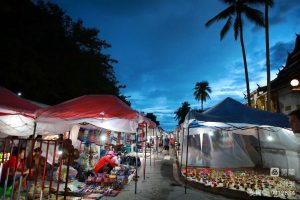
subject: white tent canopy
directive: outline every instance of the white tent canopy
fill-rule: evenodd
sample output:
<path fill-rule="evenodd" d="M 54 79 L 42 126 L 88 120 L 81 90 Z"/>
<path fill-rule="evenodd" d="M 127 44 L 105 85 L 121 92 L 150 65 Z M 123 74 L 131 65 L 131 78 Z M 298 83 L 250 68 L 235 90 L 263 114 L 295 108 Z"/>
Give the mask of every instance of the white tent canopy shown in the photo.
<path fill-rule="evenodd" d="M 228 98 L 224 101 L 203 113 L 202 114 L 192 111 L 188 114 L 184 123 L 184 138 L 183 161 L 185 161 L 187 138 L 189 138 L 188 165 L 194 165 L 218 168 L 229 167 L 252 167 L 256 165 L 261 165 L 266 168 L 274 167 L 278 167 L 282 169 L 293 169 L 295 172 L 295 177 L 300 180 L 300 136 L 296 135 L 288 129 L 288 120 L 287 116 L 262 111 L 247 107 L 232 99 Z M 269 118 L 264 120 L 261 116 Z M 181 142 L 183 134 L 181 134 Z"/>

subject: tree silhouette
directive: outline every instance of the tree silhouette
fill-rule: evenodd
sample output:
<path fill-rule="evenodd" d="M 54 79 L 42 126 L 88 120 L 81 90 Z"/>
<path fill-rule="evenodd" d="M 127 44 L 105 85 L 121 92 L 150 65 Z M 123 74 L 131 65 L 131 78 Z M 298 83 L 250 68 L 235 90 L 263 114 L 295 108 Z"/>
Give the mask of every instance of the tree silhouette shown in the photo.
<path fill-rule="evenodd" d="M 112 56 L 102 53 L 104 49 L 111 47 L 106 41 L 99 38 L 100 31 L 94 28 L 86 28 L 82 20 L 73 21 L 61 8 L 52 3 L 45 3 L 41 1 L 34 3 L 28 0 L 21 1 L 15 0 L 1 2 L 0 15 L 2 22 L 2 28 L 0 34 L 0 85 L 6 87 L 15 92 L 21 91 L 23 97 L 47 104 L 54 104 L 86 94 L 110 94 L 115 95 L 130 105 L 130 103 L 120 91 L 122 87 L 116 78 L 113 65 L 118 62 L 110 57 Z"/>
<path fill-rule="evenodd" d="M 184 122 L 186 116 L 190 110 L 191 108 L 190 109 L 190 104 L 186 101 L 182 103 L 181 107 L 180 107 L 173 113 L 175 114 L 174 118 L 178 121 L 178 125 Z"/>
<path fill-rule="evenodd" d="M 210 87 L 209 88 L 209 83 L 207 81 L 203 81 L 201 82 L 197 82 L 195 85 L 194 92 L 194 96 L 197 101 L 201 101 L 201 109 L 203 112 L 203 102 L 206 102 L 207 99 L 210 99 L 209 93 L 213 92 L 212 91 Z"/>
<path fill-rule="evenodd" d="M 157 121 L 157 116 L 152 113 L 148 113 L 147 112 L 146 117 L 150 119 L 158 126 L 161 124 L 159 123 L 161 122 Z"/>
<path fill-rule="evenodd" d="M 221 20 L 227 20 L 220 33 L 221 41 L 228 32 L 232 25 L 233 16 L 235 16 L 233 28 L 234 30 L 234 37 L 236 41 L 239 35 L 241 45 L 244 65 L 245 77 L 247 92 L 247 97 L 248 105 L 251 106 L 250 92 L 248 72 L 247 62 L 243 36 L 243 23 L 242 16 L 245 15 L 248 19 L 254 23 L 259 26 L 264 26 L 264 20 L 263 13 L 256 9 L 247 6 L 251 4 L 259 3 L 260 0 L 221 0 L 225 3 L 229 5 L 229 6 L 214 17 L 205 23 L 206 27 L 210 26 L 212 24 Z"/>
<path fill-rule="evenodd" d="M 270 57 L 269 40 L 269 16 L 268 12 L 269 14 L 268 8 L 269 10 L 269 6 L 272 7 L 274 3 L 273 0 L 261 0 L 265 5 L 265 25 L 266 49 L 266 62 L 267 80 L 267 111 L 271 111 L 271 83 L 270 66 Z"/>

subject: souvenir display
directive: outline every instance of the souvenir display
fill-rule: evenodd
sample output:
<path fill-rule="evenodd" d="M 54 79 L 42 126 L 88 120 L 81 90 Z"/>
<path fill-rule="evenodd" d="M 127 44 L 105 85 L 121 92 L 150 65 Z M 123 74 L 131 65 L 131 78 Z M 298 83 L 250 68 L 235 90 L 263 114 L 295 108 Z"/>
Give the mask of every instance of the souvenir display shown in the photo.
<path fill-rule="evenodd" d="M 59 176 L 60 177 L 60 181 L 65 182 L 66 182 L 67 172 L 67 167 L 66 165 L 62 165 L 61 167 L 61 171 L 59 175 L 59 169 L 57 169 L 56 174 L 56 179 L 57 181 Z M 70 182 L 74 181 L 77 174 L 77 170 L 75 169 L 71 166 L 69 166 L 68 181 L 69 182 Z"/>
<path fill-rule="evenodd" d="M 96 194 L 101 194 L 104 196 L 116 196 L 123 188 L 125 184 L 126 184 L 132 180 L 135 173 L 135 169 L 130 167 L 123 166 L 119 168 L 115 168 L 109 173 L 111 174 L 104 173 L 90 174 L 87 178 L 84 184 L 81 184 L 75 192 L 74 190 L 75 193 L 82 194 L 82 196 L 93 193 Z"/>
<path fill-rule="evenodd" d="M 190 167 L 186 170 L 184 167 L 181 171 L 182 175 L 187 177 L 188 181 L 194 181 L 204 185 L 208 187 L 227 188 L 233 190 L 238 190 L 246 193 L 251 196 L 262 196 L 279 198 L 286 199 L 299 199 L 296 193 L 296 186 L 295 181 L 288 180 L 281 177 L 273 177 L 269 175 L 261 174 L 252 170 L 239 171 L 227 170 L 219 170 L 203 168 L 194 168 Z"/>

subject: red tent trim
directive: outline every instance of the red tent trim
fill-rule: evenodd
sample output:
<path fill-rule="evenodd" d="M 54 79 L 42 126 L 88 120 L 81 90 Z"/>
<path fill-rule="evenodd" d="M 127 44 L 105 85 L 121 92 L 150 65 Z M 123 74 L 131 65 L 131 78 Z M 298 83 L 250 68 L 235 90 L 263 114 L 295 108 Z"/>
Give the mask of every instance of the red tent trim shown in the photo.
<path fill-rule="evenodd" d="M 88 118 L 101 119 L 114 118 L 133 119 L 137 119 L 138 113 L 118 98 L 112 95 L 85 95 L 56 105 L 41 109 L 37 111 L 37 117 L 57 118 L 69 120 Z"/>

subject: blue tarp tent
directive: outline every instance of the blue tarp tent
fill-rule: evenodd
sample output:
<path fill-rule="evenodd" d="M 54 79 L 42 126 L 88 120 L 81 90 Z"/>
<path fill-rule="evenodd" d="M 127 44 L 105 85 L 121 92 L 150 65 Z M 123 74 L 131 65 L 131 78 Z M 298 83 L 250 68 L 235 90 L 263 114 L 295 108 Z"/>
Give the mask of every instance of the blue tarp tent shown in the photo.
<path fill-rule="evenodd" d="M 256 109 L 251 107 L 246 106 L 235 100 L 229 97 L 218 104 L 202 113 L 198 113 L 194 110 L 189 113 L 189 119 L 194 119 L 198 121 L 211 122 L 233 123 L 259 125 L 264 125 L 285 128 L 290 128 L 288 118 L 285 114 L 274 113 Z"/>
<path fill-rule="evenodd" d="M 269 112 L 260 110 L 246 106 L 231 98 L 227 98 L 218 104 L 202 113 L 199 113 L 193 110 L 187 115 L 181 131 L 182 153 L 181 161 L 186 161 L 186 166 L 190 165 L 216 168 L 233 167 L 250 167 L 256 165 L 261 165 L 266 168 L 274 167 L 278 167 L 282 169 L 293 169 L 295 172 L 294 177 L 300 181 L 300 137 L 289 130 L 289 125 L 288 116 L 282 114 Z"/>

